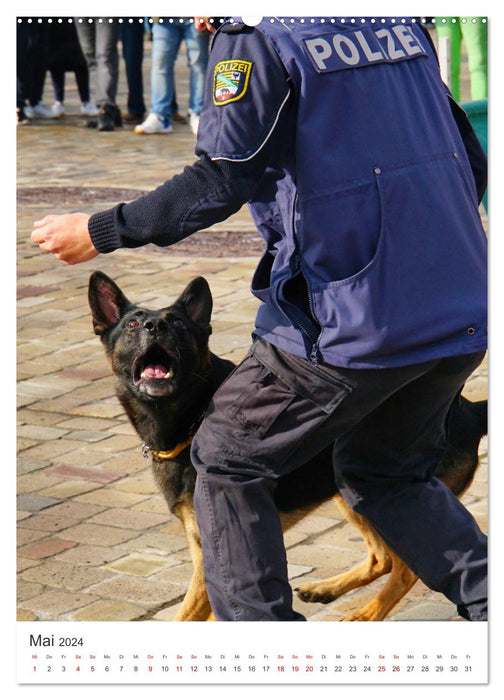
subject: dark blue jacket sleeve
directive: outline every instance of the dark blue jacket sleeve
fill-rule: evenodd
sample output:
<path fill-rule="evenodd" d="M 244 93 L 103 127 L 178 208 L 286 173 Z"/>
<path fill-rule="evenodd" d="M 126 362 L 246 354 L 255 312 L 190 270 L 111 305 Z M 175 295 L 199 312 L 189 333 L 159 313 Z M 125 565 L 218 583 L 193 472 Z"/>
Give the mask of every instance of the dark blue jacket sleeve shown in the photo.
<path fill-rule="evenodd" d="M 274 146 L 274 132 L 280 114 L 289 94 L 289 87 L 283 67 L 271 48 L 260 34 L 250 29 L 235 27 L 230 33 L 219 31 L 212 48 L 207 74 L 204 104 L 196 150 L 199 160 L 151 192 L 128 204 L 122 203 L 111 209 L 93 215 L 89 222 L 89 231 L 94 245 L 99 252 L 104 253 L 120 248 L 132 248 L 152 243 L 162 246 L 168 246 L 201 229 L 226 219 L 252 198 L 259 182 L 272 157 Z M 242 78 L 240 88 L 243 93 L 238 99 L 219 105 L 214 104 L 216 67 L 224 62 L 251 65 L 246 86 Z"/>

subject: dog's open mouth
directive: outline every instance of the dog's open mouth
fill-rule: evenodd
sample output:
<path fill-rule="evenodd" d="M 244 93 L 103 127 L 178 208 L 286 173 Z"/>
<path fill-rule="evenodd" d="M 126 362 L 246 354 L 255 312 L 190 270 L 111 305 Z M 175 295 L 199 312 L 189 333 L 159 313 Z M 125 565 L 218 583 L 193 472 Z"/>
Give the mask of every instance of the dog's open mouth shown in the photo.
<path fill-rule="evenodd" d="M 175 357 L 171 355 L 159 346 L 155 346 L 142 355 L 138 357 L 135 362 L 133 376 L 135 385 L 140 388 L 145 387 L 149 393 L 158 389 L 162 391 L 175 378 L 176 368 L 176 362 Z"/>

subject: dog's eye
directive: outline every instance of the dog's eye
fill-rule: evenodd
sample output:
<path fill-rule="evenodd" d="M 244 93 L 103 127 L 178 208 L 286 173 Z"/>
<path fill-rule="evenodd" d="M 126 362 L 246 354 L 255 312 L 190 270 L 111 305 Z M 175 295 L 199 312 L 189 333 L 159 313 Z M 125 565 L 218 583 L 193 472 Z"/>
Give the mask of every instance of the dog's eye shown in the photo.
<path fill-rule="evenodd" d="M 132 319 L 127 323 L 128 328 L 133 328 L 139 326 L 139 321 L 136 319 Z"/>
<path fill-rule="evenodd" d="M 184 322 L 180 319 L 175 319 L 172 321 L 172 325 L 176 328 L 185 328 L 185 326 Z"/>

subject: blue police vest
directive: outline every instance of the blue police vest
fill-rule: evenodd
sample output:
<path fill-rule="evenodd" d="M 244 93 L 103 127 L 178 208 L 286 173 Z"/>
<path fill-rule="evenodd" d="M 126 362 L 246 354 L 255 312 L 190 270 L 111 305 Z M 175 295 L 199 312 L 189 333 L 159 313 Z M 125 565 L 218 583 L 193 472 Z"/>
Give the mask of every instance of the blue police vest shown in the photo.
<path fill-rule="evenodd" d="M 277 169 L 268 170 L 259 192 L 249 207 L 268 248 L 253 279 L 252 290 L 262 302 L 257 317 L 257 333 L 289 352 L 338 366 L 366 368 L 400 366 L 484 349 L 486 345 L 486 237 L 479 217 L 476 189 L 465 149 L 451 112 L 434 53 L 420 27 L 391 20 L 350 24 L 343 21 L 271 21 L 267 17 L 256 28 L 271 42 L 290 77 L 295 100 L 292 116 L 292 151 L 283 155 Z M 301 274 L 306 282 L 307 306 L 300 304 L 292 293 L 293 283 Z"/>

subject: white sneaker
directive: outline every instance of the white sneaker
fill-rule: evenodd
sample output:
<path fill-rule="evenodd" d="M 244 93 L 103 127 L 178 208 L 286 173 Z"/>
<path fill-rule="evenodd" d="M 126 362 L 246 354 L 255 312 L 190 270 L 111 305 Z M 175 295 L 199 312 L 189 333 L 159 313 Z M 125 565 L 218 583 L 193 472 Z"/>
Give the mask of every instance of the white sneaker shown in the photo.
<path fill-rule="evenodd" d="M 56 117 L 52 110 L 52 108 L 42 104 L 43 103 L 39 103 L 32 108 L 33 114 L 33 118 L 37 118 L 52 119 Z"/>
<path fill-rule="evenodd" d="M 85 102 L 81 104 L 81 113 L 87 116 L 97 116 L 99 113 L 99 108 L 89 102 Z"/>
<path fill-rule="evenodd" d="M 195 112 L 190 112 L 189 115 L 189 123 L 193 134 L 197 136 L 200 120 L 200 115 L 193 113 Z"/>
<path fill-rule="evenodd" d="M 51 110 L 52 116 L 55 118 L 59 118 L 64 115 L 65 112 L 63 104 L 59 101 L 56 101 L 52 107 L 50 108 Z"/>
<path fill-rule="evenodd" d="M 171 124 L 169 124 L 163 120 L 155 113 L 150 113 L 142 124 L 136 126 L 134 131 L 138 134 L 166 134 L 174 132 Z"/>

